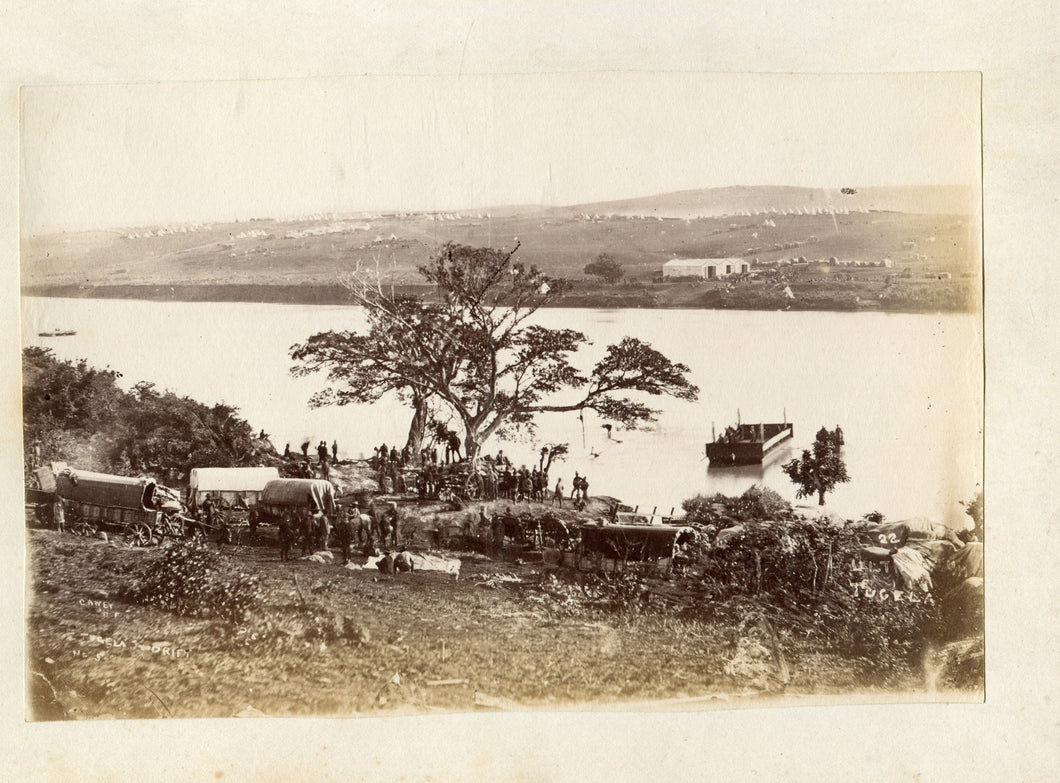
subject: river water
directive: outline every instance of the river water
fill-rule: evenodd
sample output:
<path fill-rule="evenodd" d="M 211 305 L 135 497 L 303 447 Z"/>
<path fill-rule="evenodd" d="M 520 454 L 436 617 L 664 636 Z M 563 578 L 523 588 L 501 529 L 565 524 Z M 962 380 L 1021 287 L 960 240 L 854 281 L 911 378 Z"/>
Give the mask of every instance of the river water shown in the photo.
<path fill-rule="evenodd" d="M 978 317 L 964 314 L 926 315 L 870 313 L 551 309 L 538 313 L 540 324 L 579 329 L 594 342 L 578 355 L 578 365 L 590 366 L 608 344 L 628 334 L 649 341 L 669 358 L 688 365 L 701 393 L 696 403 L 662 399 L 649 403 L 663 411 L 650 431 L 615 431 L 611 439 L 592 413 L 542 416 L 533 441 L 486 443 L 486 454 L 501 448 L 517 463 L 531 463 L 543 443 L 569 442 L 572 454 L 551 473 L 563 477 L 568 494 L 575 469 L 590 479 L 590 494 L 606 494 L 665 513 L 696 492 L 736 494 L 759 482 L 795 501 L 794 488 L 779 466 L 809 445 L 820 426 L 844 428 L 844 456 L 852 480 L 827 497 L 828 506 L 851 519 L 876 509 L 892 520 L 921 515 L 960 526 L 964 513 L 957 501 L 971 498 L 982 478 L 982 357 Z M 143 379 L 209 404 L 223 401 L 236 406 L 255 429 L 265 429 L 278 449 L 338 439 L 340 457 L 364 456 L 378 443 L 404 444 L 410 413 L 396 402 L 309 410 L 306 399 L 325 382 L 323 377 L 291 378 L 288 349 L 318 330 L 355 328 L 363 322 L 360 311 L 350 307 L 233 303 L 192 303 L 23 297 L 23 344 L 49 346 L 59 356 L 121 371 L 124 388 Z M 743 422 L 791 420 L 796 437 L 759 467 L 711 470 L 702 456 L 713 426 L 720 432 L 739 415 Z M 37 335 L 56 328 L 77 330 L 76 336 L 50 338 Z"/>

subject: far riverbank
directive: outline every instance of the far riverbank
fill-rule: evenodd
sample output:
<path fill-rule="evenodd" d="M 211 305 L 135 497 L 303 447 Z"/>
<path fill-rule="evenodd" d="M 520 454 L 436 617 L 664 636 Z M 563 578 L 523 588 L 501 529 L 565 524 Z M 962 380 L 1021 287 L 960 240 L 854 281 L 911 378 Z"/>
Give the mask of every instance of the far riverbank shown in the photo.
<path fill-rule="evenodd" d="M 894 293 L 882 298 L 860 290 L 859 286 L 842 282 L 814 283 L 812 287 L 793 286 L 793 297 L 760 286 L 728 288 L 709 284 L 671 283 L 592 288 L 580 287 L 549 306 L 555 308 L 622 309 L 629 308 L 709 310 L 856 312 L 861 311 L 900 313 L 976 313 L 976 303 L 960 280 L 935 281 L 929 288 Z M 172 302 L 214 302 L 340 306 L 350 304 L 348 291 L 342 285 L 288 284 L 233 284 L 212 285 L 101 285 L 24 286 L 20 291 L 23 297 L 34 297 Z M 396 292 L 430 298 L 432 287 L 419 285 L 394 285 Z"/>

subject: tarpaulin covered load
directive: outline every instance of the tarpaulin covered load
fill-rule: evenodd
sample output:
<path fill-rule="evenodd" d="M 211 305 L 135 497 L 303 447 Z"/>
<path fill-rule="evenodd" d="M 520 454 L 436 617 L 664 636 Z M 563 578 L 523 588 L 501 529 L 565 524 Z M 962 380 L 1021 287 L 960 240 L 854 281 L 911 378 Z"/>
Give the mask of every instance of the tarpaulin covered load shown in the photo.
<path fill-rule="evenodd" d="M 933 586 L 931 573 L 923 556 L 912 547 L 901 547 L 892 556 L 892 561 L 903 582 L 904 586 L 909 590 L 918 589 L 924 592 L 930 591 Z"/>
<path fill-rule="evenodd" d="M 947 563 L 947 567 L 955 579 L 962 580 L 970 578 L 982 578 L 984 573 L 983 562 L 983 546 L 981 542 L 972 542 L 967 544 L 953 555 Z"/>
<path fill-rule="evenodd" d="M 350 472 L 347 470 L 333 469 L 328 477 L 336 488 L 336 493 L 342 496 L 356 495 L 366 499 L 369 494 L 377 494 L 382 491 L 379 482 L 361 473 Z"/>
<path fill-rule="evenodd" d="M 153 510 L 156 483 L 153 479 L 125 477 L 71 469 L 67 469 L 56 475 L 56 494 L 66 500 L 103 507 L 132 509 L 137 510 Z"/>
<path fill-rule="evenodd" d="M 321 510 L 328 514 L 335 513 L 335 498 L 333 485 L 328 481 L 320 479 L 274 479 L 266 484 L 260 495 L 258 504 L 276 513 L 281 513 L 285 510 L 295 508 L 305 509 L 313 511 Z"/>
<path fill-rule="evenodd" d="M 961 544 L 955 532 L 946 525 L 923 518 L 912 518 L 892 523 L 884 523 L 867 526 L 863 535 L 869 545 L 895 549 L 905 546 L 912 541 L 947 541 L 955 546 Z"/>
<path fill-rule="evenodd" d="M 234 504 L 240 501 L 249 507 L 256 504 L 262 491 L 268 482 L 279 478 L 279 470 L 274 467 L 208 467 L 192 469 L 189 479 L 189 501 L 197 506 L 209 495 Z"/>
<path fill-rule="evenodd" d="M 982 550 L 980 544 L 964 544 L 949 526 L 923 518 L 912 518 L 897 522 L 866 526 L 862 539 L 868 545 L 862 548 L 862 554 L 872 559 L 884 559 L 889 555 L 895 569 L 907 589 L 917 589 L 926 592 L 935 586 L 936 576 L 944 578 L 954 573 L 959 578 L 982 575 Z"/>

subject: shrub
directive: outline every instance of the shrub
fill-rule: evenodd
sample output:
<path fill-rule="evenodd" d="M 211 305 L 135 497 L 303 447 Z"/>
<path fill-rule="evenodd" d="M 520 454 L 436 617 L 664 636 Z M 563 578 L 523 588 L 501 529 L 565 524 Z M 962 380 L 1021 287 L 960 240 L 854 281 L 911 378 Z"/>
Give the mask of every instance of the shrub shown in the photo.
<path fill-rule="evenodd" d="M 600 253 L 594 261 L 586 265 L 583 270 L 585 274 L 595 276 L 608 283 L 613 285 L 620 281 L 624 274 L 624 270 L 621 264 L 614 257 L 607 253 Z"/>
<path fill-rule="evenodd" d="M 792 521 L 746 521 L 731 535 L 723 548 L 713 548 L 700 556 L 704 581 L 720 599 L 734 595 L 768 596 L 779 605 L 802 606 L 821 597 L 827 589 L 834 589 L 840 585 L 849 586 L 851 572 L 860 561 L 858 538 L 849 528 L 839 528 L 820 520 L 796 520 Z"/>
<path fill-rule="evenodd" d="M 896 600 L 893 579 L 879 566 L 863 562 L 860 553 L 861 544 L 854 526 L 837 527 L 823 520 L 745 521 L 720 548 L 708 546 L 697 553 L 704 595 L 696 610 L 702 618 L 731 624 L 752 610 L 770 618 L 778 628 L 855 661 L 863 680 L 886 685 L 910 674 L 919 662 L 926 644 L 938 624 L 938 609 L 929 596 L 918 596 L 912 602 L 904 591 Z"/>
<path fill-rule="evenodd" d="M 778 520 L 787 520 L 795 518 L 791 504 L 774 490 L 755 484 L 738 497 L 723 495 L 719 493 L 707 496 L 697 495 L 683 502 L 682 506 L 686 513 L 686 523 L 704 525 L 731 522 Z"/>
<path fill-rule="evenodd" d="M 248 611 L 260 601 L 262 593 L 258 577 L 237 570 L 227 558 L 207 548 L 204 543 L 184 542 L 167 548 L 158 556 L 146 564 L 123 594 L 123 599 L 189 616 L 215 618 L 238 623 L 245 619 Z"/>
<path fill-rule="evenodd" d="M 645 575 L 650 569 L 631 564 L 625 573 L 596 573 L 560 570 L 544 575 L 539 583 L 526 583 L 526 588 L 518 593 L 518 597 L 537 608 L 543 609 L 553 618 L 568 618 L 591 614 L 629 616 L 641 614 L 647 607 L 649 594 L 645 584 Z"/>
<path fill-rule="evenodd" d="M 928 642 L 938 617 L 936 604 L 928 597 L 919 603 L 909 603 L 890 600 L 874 600 L 863 595 L 843 605 L 836 617 L 825 624 L 830 648 L 855 661 L 863 679 L 874 684 L 887 685 L 896 683 L 918 666 L 928 646 Z"/>

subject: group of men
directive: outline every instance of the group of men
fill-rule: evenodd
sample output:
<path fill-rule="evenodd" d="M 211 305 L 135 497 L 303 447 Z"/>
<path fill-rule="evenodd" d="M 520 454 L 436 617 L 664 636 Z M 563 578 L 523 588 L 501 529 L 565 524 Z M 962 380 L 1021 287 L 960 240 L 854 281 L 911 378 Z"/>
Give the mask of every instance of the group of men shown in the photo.
<path fill-rule="evenodd" d="M 414 456 L 407 444 L 400 452 L 396 447 L 389 447 L 384 443 L 373 450 L 373 461 L 376 468 L 390 464 L 395 464 L 401 468 L 412 465 Z M 445 447 L 444 456 L 444 464 L 455 464 L 461 461 L 460 451 L 462 447 L 458 433 L 449 431 L 442 441 Z M 430 448 L 425 447 L 420 449 L 418 456 L 420 467 L 443 464 L 439 457 L 438 449 L 434 447 Z"/>
<path fill-rule="evenodd" d="M 398 547 L 400 538 L 399 519 L 396 503 L 386 503 L 379 511 L 369 508 L 369 513 L 362 513 L 357 503 L 351 507 L 339 506 L 332 518 L 319 509 L 311 511 L 307 509 L 290 511 L 281 518 L 278 528 L 278 542 L 281 561 L 291 560 L 291 548 L 300 540 L 303 557 L 313 552 L 328 550 L 333 543 L 341 549 L 344 564 L 349 563 L 351 550 L 355 546 L 364 547 L 365 554 L 371 554 L 377 545 Z"/>
<path fill-rule="evenodd" d="M 410 461 L 411 455 L 409 447 L 407 445 L 400 451 L 395 447 L 389 447 L 384 443 L 373 450 L 373 460 L 377 468 L 386 465 L 395 465 L 398 467 L 405 467 Z"/>
<path fill-rule="evenodd" d="M 436 497 L 444 481 L 445 471 L 444 465 L 460 463 L 459 448 L 459 438 L 454 432 L 446 442 L 445 463 L 440 462 L 437 448 L 422 448 L 417 456 L 406 446 L 400 451 L 395 447 L 388 447 L 385 443 L 375 449 L 370 462 L 378 472 L 379 485 L 386 491 L 402 493 L 413 490 L 417 491 L 421 499 Z M 415 488 L 410 480 L 407 484 L 403 470 L 407 467 L 419 467 Z M 414 463 L 418 455 L 418 466 Z"/>
<path fill-rule="evenodd" d="M 318 459 L 321 463 L 326 463 L 329 459 L 329 450 L 325 440 L 321 440 L 316 447 Z M 330 450 L 330 458 L 332 463 L 338 463 L 338 458 L 337 453 L 338 449 L 337 440 L 333 440 Z M 309 453 L 310 442 L 308 439 L 301 444 L 301 450 L 304 458 L 308 459 Z M 286 443 L 283 458 L 288 459 L 293 457 L 290 447 L 290 443 Z"/>
<path fill-rule="evenodd" d="M 571 498 L 575 500 L 588 501 L 588 481 L 586 476 L 580 476 L 576 470 L 572 483 L 572 489 Z"/>
<path fill-rule="evenodd" d="M 329 449 L 325 440 L 321 440 L 316 447 L 319 470 L 322 478 L 329 479 L 329 461 L 332 465 L 338 463 L 338 447 L 337 440 L 333 440 L 330 449 L 330 460 L 329 456 Z M 300 464 L 301 470 L 297 473 L 302 477 L 313 478 L 313 471 L 310 465 L 309 452 L 310 442 L 307 438 L 301 445 L 303 460 Z M 286 443 L 282 458 L 289 461 L 295 457 L 290 448 L 290 443 Z"/>
<path fill-rule="evenodd" d="M 420 500 L 437 497 L 441 488 L 444 478 L 444 474 L 441 466 L 430 463 L 428 463 L 418 472 L 416 489 Z"/>

